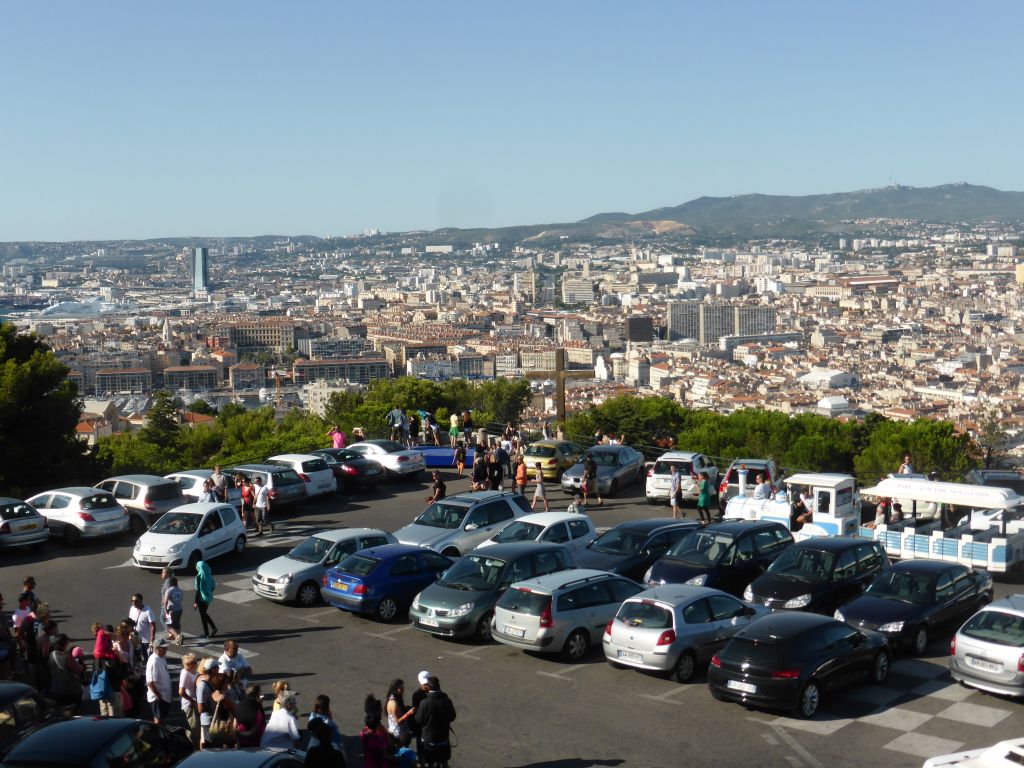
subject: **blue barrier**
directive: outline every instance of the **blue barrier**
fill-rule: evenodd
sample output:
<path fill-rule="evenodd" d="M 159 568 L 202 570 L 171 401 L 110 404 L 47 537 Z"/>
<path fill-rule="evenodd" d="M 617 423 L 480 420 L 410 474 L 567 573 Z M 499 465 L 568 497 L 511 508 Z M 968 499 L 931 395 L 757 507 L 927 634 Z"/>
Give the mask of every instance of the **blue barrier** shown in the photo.
<path fill-rule="evenodd" d="M 424 454 L 425 466 L 429 468 L 454 468 L 454 450 L 447 446 L 431 446 L 421 445 L 414 449 Z M 466 467 L 469 468 L 473 466 L 475 450 L 471 448 L 467 450 Z"/>

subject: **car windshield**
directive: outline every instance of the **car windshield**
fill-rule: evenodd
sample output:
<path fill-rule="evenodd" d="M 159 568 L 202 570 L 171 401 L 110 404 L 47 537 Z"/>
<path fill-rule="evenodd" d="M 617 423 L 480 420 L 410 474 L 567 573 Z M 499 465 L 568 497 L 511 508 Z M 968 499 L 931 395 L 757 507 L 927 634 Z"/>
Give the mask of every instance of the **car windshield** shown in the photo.
<path fill-rule="evenodd" d="M 763 467 L 747 465 L 747 484 L 751 486 L 755 484 L 757 474 L 761 474 L 765 476 L 766 482 L 769 478 L 768 471 Z M 738 468 L 730 468 L 727 477 L 727 482 L 731 484 L 739 483 Z"/>
<path fill-rule="evenodd" d="M 792 546 L 784 550 L 766 571 L 777 577 L 787 580 L 817 583 L 826 583 L 830 578 L 835 557 L 833 553 L 797 546 Z"/>
<path fill-rule="evenodd" d="M 553 446 L 539 445 L 531 445 L 525 450 L 524 455 L 527 456 L 543 458 L 550 458 L 555 456 L 555 449 Z"/>
<path fill-rule="evenodd" d="M 378 441 L 376 445 L 389 453 L 403 452 L 406 448 L 399 443 L 392 441 Z"/>
<path fill-rule="evenodd" d="M 647 600 L 625 601 L 620 608 L 616 617 L 620 621 L 629 626 L 639 628 L 658 629 L 673 628 L 673 613 L 663 606 Z"/>
<path fill-rule="evenodd" d="M 692 472 L 692 461 L 674 460 L 668 461 L 660 460 L 655 463 L 653 470 L 653 474 L 658 475 L 671 475 L 671 470 L 672 466 L 676 466 L 681 475 L 690 475 Z"/>
<path fill-rule="evenodd" d="M 341 450 L 331 454 L 326 454 L 325 457 L 329 457 L 339 462 L 357 460 L 363 458 L 361 454 L 357 452 L 348 450 Z"/>
<path fill-rule="evenodd" d="M 360 576 L 366 576 L 381 562 L 377 559 L 357 553 L 349 556 L 340 562 L 337 568 L 341 571 Z"/>
<path fill-rule="evenodd" d="M 158 484 L 150 487 L 145 495 L 148 500 L 158 500 L 165 501 L 175 499 L 181 497 L 181 490 L 177 483 L 171 482 Z"/>
<path fill-rule="evenodd" d="M 304 562 L 313 563 L 319 563 L 335 543 L 319 536 L 311 536 L 291 550 L 288 554 L 290 558 Z"/>
<path fill-rule="evenodd" d="M 498 602 L 496 606 L 513 612 L 536 616 L 551 604 L 551 595 L 537 593 L 527 589 L 514 588 L 506 591 Z"/>
<path fill-rule="evenodd" d="M 596 451 L 589 454 L 597 466 L 617 466 L 618 462 L 618 454 L 610 452 L 596 452 Z M 579 462 L 580 464 L 586 459 L 585 455 Z"/>
<path fill-rule="evenodd" d="M 736 637 L 726 645 L 719 655 L 722 659 L 738 664 L 747 664 L 757 667 L 769 667 L 778 663 L 780 654 L 780 646 L 776 644 Z"/>
<path fill-rule="evenodd" d="M 437 502 L 428 507 L 414 522 L 414 524 L 453 530 L 458 529 L 469 510 L 469 506 L 455 505 L 442 502 Z"/>
<path fill-rule="evenodd" d="M 635 555 L 640 549 L 646 539 L 645 535 L 641 533 L 622 529 L 613 529 L 606 532 L 591 544 L 591 549 L 602 553 L 620 555 Z"/>
<path fill-rule="evenodd" d="M 703 531 L 696 531 L 683 537 L 665 554 L 667 558 L 695 565 L 708 566 L 716 564 L 726 552 L 733 541 L 733 537 L 729 534 L 721 532 Z"/>
<path fill-rule="evenodd" d="M 866 590 L 865 594 L 878 598 L 900 601 L 911 604 L 922 605 L 926 603 L 931 590 L 931 578 L 925 575 L 915 574 L 893 570 L 884 572 L 877 577 Z"/>
<path fill-rule="evenodd" d="M 155 533 L 177 535 L 192 535 L 198 530 L 203 517 L 199 514 L 176 512 L 171 512 L 164 515 L 151 527 L 150 532 Z"/>
<path fill-rule="evenodd" d="M 458 589 L 473 590 L 484 590 L 496 587 L 506 565 L 505 561 L 483 555 L 469 554 L 459 559 L 443 576 L 439 581 L 441 585 Z"/>
<path fill-rule="evenodd" d="M 32 506 L 24 502 L 19 502 L 11 504 L 7 504 L 0 506 L 0 516 L 4 520 L 8 520 L 35 516 L 37 513 Z"/>
<path fill-rule="evenodd" d="M 504 528 L 495 536 L 493 540 L 500 543 L 505 543 L 521 541 L 533 541 L 537 539 L 543 530 L 543 526 L 533 523 L 519 521 L 515 521 Z"/>
<path fill-rule="evenodd" d="M 99 493 L 81 499 L 80 505 L 82 510 L 94 510 L 114 508 L 119 506 L 118 502 L 110 494 L 104 493 Z"/>
<path fill-rule="evenodd" d="M 1024 646 L 1024 617 L 993 609 L 981 611 L 968 620 L 961 630 L 963 634 L 974 639 L 999 645 L 1018 648 Z"/>

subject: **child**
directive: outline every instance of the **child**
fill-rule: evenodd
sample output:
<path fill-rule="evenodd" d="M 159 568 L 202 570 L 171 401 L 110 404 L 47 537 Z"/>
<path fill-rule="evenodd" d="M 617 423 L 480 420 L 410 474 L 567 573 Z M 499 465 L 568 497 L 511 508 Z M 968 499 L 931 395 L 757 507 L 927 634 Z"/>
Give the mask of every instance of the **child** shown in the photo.
<path fill-rule="evenodd" d="M 277 711 L 281 706 L 279 702 L 281 693 L 290 691 L 290 684 L 284 680 L 277 680 L 272 685 L 272 689 L 274 697 L 273 711 Z"/>
<path fill-rule="evenodd" d="M 458 472 L 458 477 L 461 478 L 465 469 L 466 455 L 466 451 L 463 441 L 458 441 L 454 454 L 453 463 L 457 468 Z"/>
<path fill-rule="evenodd" d="M 398 742 L 399 748 L 396 754 L 396 762 L 399 768 L 415 768 L 417 761 L 417 754 L 410 746 L 412 737 L 409 732 L 405 732 L 399 737 Z"/>
<path fill-rule="evenodd" d="M 567 513 L 586 514 L 586 508 L 583 502 L 582 495 L 580 494 L 575 494 L 574 499 L 567 509 Z"/>

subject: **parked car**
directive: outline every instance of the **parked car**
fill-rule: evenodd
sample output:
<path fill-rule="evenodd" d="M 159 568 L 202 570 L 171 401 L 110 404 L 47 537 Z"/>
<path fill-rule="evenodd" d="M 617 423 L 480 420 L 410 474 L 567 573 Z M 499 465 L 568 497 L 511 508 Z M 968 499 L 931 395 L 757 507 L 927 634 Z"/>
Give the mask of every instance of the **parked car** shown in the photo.
<path fill-rule="evenodd" d="M 779 488 L 782 475 L 774 461 L 770 459 L 736 459 L 730 465 L 719 485 L 718 492 L 718 503 L 720 511 L 724 512 L 729 499 L 737 495 L 739 490 L 739 470 L 743 468 L 747 469 L 746 482 L 747 493 L 752 495 L 757 475 L 764 475 L 765 482 L 775 489 Z"/>
<path fill-rule="evenodd" d="M 865 677 L 875 683 L 883 683 L 890 669 L 890 653 L 887 639 L 878 632 L 855 629 L 830 617 L 803 613 L 783 613 L 760 618 L 741 630 L 712 658 L 708 673 L 708 686 L 713 698 L 773 709 L 795 710 L 801 717 L 812 718 L 818 710 L 822 695 Z"/>
<path fill-rule="evenodd" d="M 850 537 L 814 537 L 797 543 L 784 550 L 760 577 L 756 578 L 746 589 L 743 596 L 745 600 L 760 603 L 774 610 L 785 609 L 806 611 L 832 615 L 838 606 L 857 596 L 881 572 L 889 567 L 888 557 L 879 542 Z"/>
<path fill-rule="evenodd" d="M 397 441 L 379 439 L 359 442 L 348 446 L 348 450 L 364 456 L 369 459 L 378 462 L 389 476 L 415 480 L 425 468 L 425 460 L 423 454 L 419 451 L 408 449 Z"/>
<path fill-rule="evenodd" d="M 625 666 L 671 674 L 679 682 L 688 682 L 733 635 L 752 621 L 770 613 L 765 607 L 745 604 L 735 597 L 711 588 L 672 584 L 649 589 L 625 600 L 604 630 L 603 647 L 606 659 L 614 666 Z"/>
<path fill-rule="evenodd" d="M 274 464 L 294 469 L 305 485 L 307 498 L 334 494 L 337 490 L 337 484 L 333 472 L 323 457 L 310 454 L 281 454 L 267 458 L 267 464 Z"/>
<path fill-rule="evenodd" d="M 1024 498 L 1024 475 L 1014 470 L 988 469 L 974 469 L 965 474 L 963 483 L 1010 489 Z"/>
<path fill-rule="evenodd" d="M 950 673 L 953 679 L 972 687 L 993 693 L 1016 697 L 1024 696 L 1024 595 L 1017 594 L 988 604 L 976 613 L 956 632 L 950 647 Z"/>
<path fill-rule="evenodd" d="M 585 449 L 575 443 L 563 440 L 546 439 L 528 445 L 524 451 L 524 460 L 529 470 L 531 482 L 535 477 L 536 464 L 540 463 L 543 476 L 546 480 L 559 481 L 564 471 L 573 466 L 582 456 Z"/>
<path fill-rule="evenodd" d="M 573 554 L 577 567 L 614 572 L 639 582 L 648 568 L 683 537 L 700 526 L 696 521 L 676 520 L 669 518 L 655 518 L 626 522 L 606 531 L 584 549 Z"/>
<path fill-rule="evenodd" d="M 369 489 L 377 485 L 384 476 L 384 471 L 380 463 L 348 449 L 327 448 L 310 451 L 312 455 L 322 456 L 334 474 L 339 492 L 346 493 L 355 488 Z"/>
<path fill-rule="evenodd" d="M 268 489 L 272 509 L 292 505 L 302 501 L 307 497 L 306 485 L 295 470 L 281 465 L 265 464 L 242 464 L 223 471 L 231 475 L 241 474 L 253 482 L 258 476 Z"/>
<path fill-rule="evenodd" d="M 646 495 L 649 505 L 670 502 L 671 468 L 675 465 L 679 471 L 682 500 L 696 502 L 699 496 L 699 487 L 696 479 L 702 471 L 708 473 L 708 492 L 712 497 L 718 493 L 719 470 L 704 454 L 678 451 L 669 451 L 658 458 L 647 473 L 646 486 Z"/>
<path fill-rule="evenodd" d="M 165 514 L 145 533 L 136 542 L 133 553 L 133 563 L 138 567 L 150 569 L 187 567 L 189 571 L 193 571 L 198 560 L 209 560 L 227 553 L 243 554 L 246 546 L 246 532 L 237 510 L 229 504 L 205 502 L 183 505 Z"/>
<path fill-rule="evenodd" d="M 689 533 L 682 538 L 648 569 L 642 581 L 650 587 L 668 583 L 681 583 L 711 587 L 739 596 L 751 581 L 762 574 L 768 567 L 794 540 L 787 528 L 780 523 L 767 521 L 730 521 L 712 524 Z"/>
<path fill-rule="evenodd" d="M 0 548 L 20 546 L 43 546 L 51 535 L 46 520 L 30 503 L 7 497 L 0 497 L 0 544 Z"/>
<path fill-rule="evenodd" d="M 307 765 L 304 752 L 297 750 L 285 750 L 270 748 L 238 748 L 234 749 L 215 749 L 195 752 L 181 762 L 175 765 L 175 768 L 303 768 Z"/>
<path fill-rule="evenodd" d="M 173 480 L 178 483 L 186 502 L 198 502 L 204 491 L 204 482 L 212 477 L 213 469 L 191 469 L 166 475 L 166 479 Z M 234 482 L 234 475 L 224 471 L 227 482 L 227 502 L 239 508 L 241 507 L 241 500 L 240 489 L 236 488 Z"/>
<path fill-rule="evenodd" d="M 349 556 L 323 574 L 321 585 L 321 594 L 327 603 L 340 609 L 356 613 L 373 614 L 382 621 L 391 621 L 410 604 L 414 596 L 452 565 L 452 560 L 431 550 L 405 544 L 388 544 L 359 551 Z"/>
<path fill-rule="evenodd" d="M 914 559 L 900 562 L 876 576 L 863 594 L 837 609 L 833 617 L 855 627 L 876 630 L 887 636 L 892 646 L 903 645 L 920 655 L 926 650 L 933 634 L 957 628 L 981 607 L 993 600 L 993 580 L 987 572 L 974 570 L 963 565 L 933 560 Z"/>
<path fill-rule="evenodd" d="M 61 714 L 50 709 L 45 700 L 34 688 L 23 683 L 3 680 L 0 684 L 0 760 L 8 753 L 11 748 L 35 730 L 59 718 Z"/>
<path fill-rule="evenodd" d="M 11 749 L 1 764 L 0 768 L 94 768 L 98 766 L 117 766 L 121 768 L 145 768 L 176 765 L 193 751 L 191 742 L 180 729 L 172 729 L 146 721 L 124 718 L 75 717 L 50 724 L 31 733 Z"/>
<path fill-rule="evenodd" d="M 496 544 L 529 541 L 563 544 L 572 552 L 583 549 L 598 536 L 593 522 L 589 516 L 574 513 L 560 512 L 542 512 L 525 515 L 508 523 L 495 534 L 478 545 L 478 549 Z"/>
<path fill-rule="evenodd" d="M 109 492 L 89 487 L 65 487 L 39 494 L 27 500 L 45 519 L 52 535 L 62 537 L 67 544 L 74 544 L 83 538 L 91 538 L 121 534 L 129 530 L 130 520 L 128 512 Z"/>
<path fill-rule="evenodd" d="M 491 640 L 491 623 L 494 607 L 501 594 L 513 583 L 574 567 L 569 554 L 561 545 L 529 543 L 496 545 L 480 552 L 472 552 L 459 558 L 436 582 L 428 586 L 414 598 L 409 613 L 411 627 L 443 637 L 472 637 L 485 642 Z"/>
<path fill-rule="evenodd" d="M 433 503 L 410 524 L 393 533 L 400 543 L 428 547 L 449 557 L 456 558 L 463 553 L 471 550 L 502 528 L 510 521 L 532 512 L 529 502 L 522 496 L 510 492 L 490 491 L 479 491 L 458 494 Z"/>
<path fill-rule="evenodd" d="M 594 446 L 587 450 L 583 457 L 562 474 L 561 485 L 563 491 L 572 494 L 580 492 L 584 470 L 584 460 L 587 455 L 592 457 L 597 466 L 596 488 L 600 496 L 613 496 L 621 489 L 632 484 L 641 482 L 645 475 L 645 459 L 641 453 L 628 446 L 620 445 Z"/>
<path fill-rule="evenodd" d="M 295 601 L 304 606 L 312 606 L 321 599 L 320 589 L 323 575 L 330 568 L 346 557 L 361 549 L 397 542 L 393 535 L 379 529 L 363 528 L 342 528 L 323 531 L 308 537 L 286 554 L 263 563 L 252 578 L 252 588 L 256 594 L 278 602 Z"/>
<path fill-rule="evenodd" d="M 164 513 L 187 502 L 176 482 L 156 475 L 140 474 L 133 474 L 108 478 L 96 484 L 97 488 L 110 492 L 121 505 L 131 514 L 130 529 L 132 536 L 138 536 L 143 532 Z"/>
<path fill-rule="evenodd" d="M 606 625 L 615 614 L 624 600 L 642 591 L 643 587 L 635 582 L 615 574 L 587 569 L 574 569 L 557 572 L 515 583 L 500 597 L 495 607 L 491 630 L 493 638 L 499 642 L 519 649 L 561 654 L 569 660 L 581 660 L 602 634 Z"/>

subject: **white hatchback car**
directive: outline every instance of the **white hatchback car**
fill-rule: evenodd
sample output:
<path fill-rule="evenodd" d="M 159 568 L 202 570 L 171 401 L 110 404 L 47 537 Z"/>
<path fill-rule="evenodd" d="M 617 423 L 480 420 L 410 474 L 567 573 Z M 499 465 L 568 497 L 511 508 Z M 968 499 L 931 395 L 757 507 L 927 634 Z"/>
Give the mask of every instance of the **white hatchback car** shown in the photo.
<path fill-rule="evenodd" d="M 588 515 L 564 512 L 543 512 L 525 515 L 507 524 L 493 536 L 479 544 L 477 548 L 481 548 L 496 544 L 520 542 L 532 542 L 564 544 L 571 552 L 583 549 L 592 541 L 597 538 L 597 532 L 593 522 Z"/>
<path fill-rule="evenodd" d="M 282 454 L 268 458 L 266 463 L 290 468 L 294 470 L 304 482 L 308 498 L 316 496 L 334 494 L 337 490 L 337 482 L 332 470 L 323 457 L 309 454 Z"/>
<path fill-rule="evenodd" d="M 209 560 L 225 553 L 243 554 L 246 546 L 246 532 L 236 509 L 229 504 L 219 503 L 192 503 L 180 506 L 162 515 L 152 527 L 137 540 L 133 552 L 133 563 L 138 567 L 150 569 L 187 567 L 191 572 L 199 560 Z"/>
<path fill-rule="evenodd" d="M 46 524 L 54 536 L 62 536 L 66 543 L 74 545 L 79 539 L 121 534 L 129 530 L 130 515 L 110 492 L 91 487 L 66 487 L 38 494 L 27 500 L 41 514 L 46 518 Z"/>

